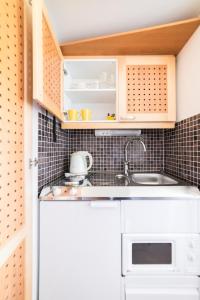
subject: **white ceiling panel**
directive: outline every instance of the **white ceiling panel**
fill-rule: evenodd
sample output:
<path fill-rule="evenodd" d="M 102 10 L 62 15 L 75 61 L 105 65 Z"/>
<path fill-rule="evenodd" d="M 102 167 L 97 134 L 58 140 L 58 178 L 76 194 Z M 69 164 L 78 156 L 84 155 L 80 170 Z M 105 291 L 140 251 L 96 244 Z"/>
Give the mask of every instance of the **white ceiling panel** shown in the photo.
<path fill-rule="evenodd" d="M 104 35 L 127 31 L 140 28 L 162 24 L 198 16 L 200 13 L 200 0 L 119 0 L 45 0 L 45 1 L 54 30 L 60 43 Z"/>

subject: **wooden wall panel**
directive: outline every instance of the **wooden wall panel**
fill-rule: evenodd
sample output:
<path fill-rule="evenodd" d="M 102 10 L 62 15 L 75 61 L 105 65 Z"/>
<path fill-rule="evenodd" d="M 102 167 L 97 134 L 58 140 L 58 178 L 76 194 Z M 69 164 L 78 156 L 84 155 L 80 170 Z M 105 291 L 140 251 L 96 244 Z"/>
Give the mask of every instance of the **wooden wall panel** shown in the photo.
<path fill-rule="evenodd" d="M 23 171 L 23 149 L 24 145 L 23 140 L 23 112 L 24 90 L 24 85 L 23 40 L 23 0 L 1 0 L 0 8 L 0 23 L 1 27 L 0 36 L 1 41 L 0 54 L 0 247 L 4 245 L 9 238 L 21 227 L 24 222 Z"/>
<path fill-rule="evenodd" d="M 24 298 L 24 259 L 25 261 L 24 254 L 24 243 L 23 241 L 5 263 L 1 268 L 0 271 L 0 300 L 23 300 Z"/>

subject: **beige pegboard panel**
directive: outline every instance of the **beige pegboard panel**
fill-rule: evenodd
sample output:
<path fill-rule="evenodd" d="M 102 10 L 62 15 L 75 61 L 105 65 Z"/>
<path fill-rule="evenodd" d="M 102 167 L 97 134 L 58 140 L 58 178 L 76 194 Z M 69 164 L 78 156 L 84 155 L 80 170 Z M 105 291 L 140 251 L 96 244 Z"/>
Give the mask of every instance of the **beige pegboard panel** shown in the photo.
<path fill-rule="evenodd" d="M 0 300 L 24 300 L 24 243 L 22 243 L 9 258 L 5 263 L 0 269 Z"/>
<path fill-rule="evenodd" d="M 126 69 L 127 79 L 127 113 L 167 113 L 168 109 L 167 84 L 167 65 L 128 65 Z"/>
<path fill-rule="evenodd" d="M 1 0 L 0 5 L 0 92 L 0 247 L 20 228 L 24 221 L 23 172 L 23 98 L 24 94 L 23 65 L 23 0 Z"/>
<path fill-rule="evenodd" d="M 62 61 L 60 56 L 59 55 L 58 50 L 56 46 L 55 41 L 49 28 L 48 22 L 47 21 L 44 15 L 43 16 L 42 26 L 43 34 L 43 77 L 44 87 L 43 85 L 44 91 L 44 99 L 45 101 L 45 97 L 53 103 L 60 109 L 61 105 L 61 63 Z"/>

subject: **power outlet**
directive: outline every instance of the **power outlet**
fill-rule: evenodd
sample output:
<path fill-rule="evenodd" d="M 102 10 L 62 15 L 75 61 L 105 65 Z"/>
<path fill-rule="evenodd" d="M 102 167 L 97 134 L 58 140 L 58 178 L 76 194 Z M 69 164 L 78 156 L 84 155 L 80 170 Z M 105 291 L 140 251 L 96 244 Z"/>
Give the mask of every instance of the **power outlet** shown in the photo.
<path fill-rule="evenodd" d="M 141 136 L 141 130 L 95 130 L 95 136 L 99 137 L 108 136 L 106 137 L 115 136 L 129 136 L 134 137 L 134 136 L 136 137 Z"/>

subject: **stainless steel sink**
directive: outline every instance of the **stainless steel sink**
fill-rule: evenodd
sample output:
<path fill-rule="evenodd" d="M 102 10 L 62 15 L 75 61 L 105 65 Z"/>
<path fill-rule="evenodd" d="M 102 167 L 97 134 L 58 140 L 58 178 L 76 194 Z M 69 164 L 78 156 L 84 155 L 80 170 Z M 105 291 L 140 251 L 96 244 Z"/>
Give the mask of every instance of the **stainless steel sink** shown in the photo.
<path fill-rule="evenodd" d="M 179 183 L 176 180 L 166 175 L 165 175 L 158 173 L 135 173 L 131 175 L 130 176 L 130 177 L 133 183 L 137 184 L 148 185 L 176 185 Z"/>

